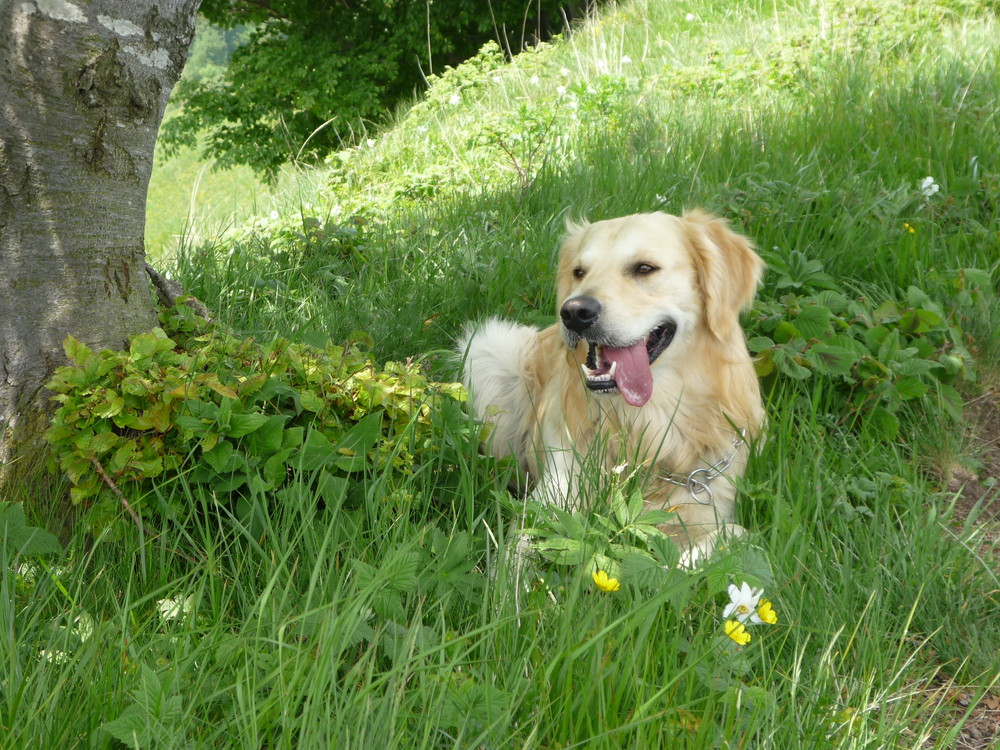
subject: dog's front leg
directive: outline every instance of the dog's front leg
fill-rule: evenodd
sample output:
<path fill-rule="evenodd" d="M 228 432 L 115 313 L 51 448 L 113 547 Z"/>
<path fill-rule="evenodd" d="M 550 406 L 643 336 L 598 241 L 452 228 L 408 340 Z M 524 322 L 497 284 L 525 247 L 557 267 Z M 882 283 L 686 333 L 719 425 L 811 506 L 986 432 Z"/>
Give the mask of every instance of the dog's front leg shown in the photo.
<path fill-rule="evenodd" d="M 576 488 L 573 480 L 574 472 L 577 468 L 577 459 L 572 449 L 548 447 L 539 458 L 540 473 L 522 508 L 522 513 L 517 523 L 518 531 L 512 552 L 511 561 L 519 572 L 523 572 L 533 556 L 534 548 L 532 537 L 522 531 L 527 525 L 527 504 L 544 507 L 553 505 L 571 509 L 577 506 L 575 500 Z"/>

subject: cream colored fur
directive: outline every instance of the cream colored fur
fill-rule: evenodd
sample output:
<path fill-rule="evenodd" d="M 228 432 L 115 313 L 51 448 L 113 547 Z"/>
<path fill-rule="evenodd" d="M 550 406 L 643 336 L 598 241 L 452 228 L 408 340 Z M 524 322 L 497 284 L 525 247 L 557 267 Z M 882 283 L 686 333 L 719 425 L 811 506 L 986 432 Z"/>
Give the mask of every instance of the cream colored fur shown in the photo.
<path fill-rule="evenodd" d="M 592 502 L 593 498 L 581 497 L 577 477 L 589 453 L 598 453 L 607 468 L 627 461 L 649 473 L 645 498 L 648 507 L 676 509 L 678 523 L 665 528 L 693 555 L 709 552 L 719 532 L 741 533 L 735 522 L 735 489 L 730 479 L 744 473 L 748 448 L 733 451 L 739 430 L 745 430 L 748 440 L 758 434 L 764 418 L 758 383 L 739 322 L 739 312 L 752 302 L 763 265 L 747 239 L 732 231 L 726 223 L 695 209 L 679 217 L 660 213 L 640 214 L 607 221 L 569 225 L 560 253 L 557 275 L 558 312 L 567 300 L 583 296 L 600 301 L 602 331 L 624 345 L 641 340 L 666 318 L 677 324 L 673 340 L 652 364 L 653 394 L 643 406 L 632 406 L 619 394 L 590 393 L 581 370 L 589 347 L 584 340 L 577 343 L 561 322 L 541 330 L 493 319 L 468 332 L 458 347 L 465 356 L 464 378 L 477 418 L 495 425 L 488 448 L 495 456 L 514 455 L 528 476 L 533 495 L 545 502 L 574 506 Z M 687 490 L 662 479 L 665 474 L 680 478 L 733 456 L 727 475 L 712 480 L 713 505 L 700 504 Z"/>

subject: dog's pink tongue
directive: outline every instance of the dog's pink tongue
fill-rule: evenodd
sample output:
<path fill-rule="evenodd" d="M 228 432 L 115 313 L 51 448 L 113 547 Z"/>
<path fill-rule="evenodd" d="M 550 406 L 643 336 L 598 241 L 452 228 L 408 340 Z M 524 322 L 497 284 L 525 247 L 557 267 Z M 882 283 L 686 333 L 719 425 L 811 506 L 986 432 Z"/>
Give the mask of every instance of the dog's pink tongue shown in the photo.
<path fill-rule="evenodd" d="M 643 406 L 651 397 L 653 385 L 653 380 L 645 340 L 641 340 L 632 346 L 623 348 L 603 347 L 603 356 L 611 363 L 617 363 L 614 378 L 618 388 L 628 404 L 638 407 Z"/>

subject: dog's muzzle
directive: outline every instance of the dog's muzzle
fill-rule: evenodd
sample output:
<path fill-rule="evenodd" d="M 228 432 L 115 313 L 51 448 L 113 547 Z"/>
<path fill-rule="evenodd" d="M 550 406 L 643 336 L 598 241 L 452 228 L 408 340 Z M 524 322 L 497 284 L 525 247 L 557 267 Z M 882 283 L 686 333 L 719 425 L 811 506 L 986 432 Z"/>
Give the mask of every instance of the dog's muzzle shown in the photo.
<path fill-rule="evenodd" d="M 587 388 L 593 393 L 602 394 L 620 393 L 631 406 L 643 406 L 651 396 L 653 388 L 652 364 L 669 345 L 678 327 L 673 320 L 667 319 L 638 340 L 621 343 L 610 339 L 599 322 L 603 307 L 596 298 L 584 294 L 567 300 L 560 309 L 564 338 L 569 348 L 575 348 L 582 339 L 588 344 L 588 353 L 583 369 Z"/>

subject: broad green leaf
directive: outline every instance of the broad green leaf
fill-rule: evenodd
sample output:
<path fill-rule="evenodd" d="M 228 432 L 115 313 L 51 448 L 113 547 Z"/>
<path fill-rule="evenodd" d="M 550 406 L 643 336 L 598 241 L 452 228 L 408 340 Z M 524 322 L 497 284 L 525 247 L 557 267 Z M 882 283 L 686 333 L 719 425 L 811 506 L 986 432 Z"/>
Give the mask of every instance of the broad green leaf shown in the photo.
<path fill-rule="evenodd" d="M 775 345 L 771 338 L 763 336 L 758 336 L 749 338 L 748 347 L 752 353 L 759 353 L 770 349 Z"/>
<path fill-rule="evenodd" d="M 304 427 L 293 427 L 283 430 L 281 448 L 296 448 L 301 445 L 304 437 L 305 431 Z"/>
<path fill-rule="evenodd" d="M 409 593 L 414 589 L 417 579 L 417 573 L 421 555 L 415 551 L 397 551 L 380 563 L 377 574 L 382 577 L 384 584 L 400 592 Z"/>
<path fill-rule="evenodd" d="M 573 539 L 559 538 L 553 538 L 537 542 L 535 546 L 543 557 L 557 563 L 567 565 L 578 565 L 582 563 L 586 556 L 582 548 L 582 542 Z"/>
<path fill-rule="evenodd" d="M 776 343 L 786 343 L 792 339 L 800 335 L 800 333 L 794 324 L 786 320 L 782 320 L 778 324 L 773 332 L 773 337 Z"/>
<path fill-rule="evenodd" d="M 676 568 L 680 560 L 680 551 L 676 543 L 669 537 L 664 534 L 652 537 L 647 541 L 650 547 L 656 560 L 663 568 L 673 570 Z"/>
<path fill-rule="evenodd" d="M 774 585 L 773 571 L 766 555 L 754 547 L 744 547 L 738 550 L 738 556 L 741 566 L 741 578 L 756 587 L 764 588 L 766 598 L 768 592 Z"/>
<path fill-rule="evenodd" d="M 808 379 L 811 375 L 811 371 L 795 360 L 801 355 L 794 352 L 790 353 L 786 348 L 777 348 L 772 351 L 772 357 L 775 365 L 780 372 L 794 379 L 801 380 Z"/>
<path fill-rule="evenodd" d="M 93 351 L 84 344 L 76 339 L 72 335 L 68 335 L 63 343 L 63 348 L 66 355 L 69 360 L 79 367 L 85 366 L 94 356 Z"/>
<path fill-rule="evenodd" d="M 118 394 L 111 391 L 105 391 L 106 400 L 102 403 L 96 404 L 93 408 L 93 413 L 102 418 L 109 418 L 121 412 L 125 404 L 124 399 Z"/>
<path fill-rule="evenodd" d="M 152 332 L 135 336 L 130 343 L 130 358 L 134 361 L 146 359 L 161 351 L 165 351 L 174 347 L 176 343 L 168 338 L 162 329 L 157 328 Z"/>
<path fill-rule="evenodd" d="M 872 314 L 873 319 L 879 323 L 886 323 L 893 322 L 899 319 L 900 314 L 898 306 L 893 300 L 888 300 L 875 309 Z"/>
<path fill-rule="evenodd" d="M 42 529 L 29 526 L 21 504 L 0 503 L 0 537 L 2 541 L 0 548 L 9 556 L 13 555 L 32 556 L 60 553 L 62 549 L 56 537 L 52 534 Z M 10 560 L 3 560 L 4 565 Z"/>
<path fill-rule="evenodd" d="M 109 734 L 127 747 L 143 750 L 152 746 L 152 734 L 153 728 L 146 711 L 134 704 L 127 707 L 119 717 L 102 725 L 101 729 Z"/>
<path fill-rule="evenodd" d="M 914 357 L 897 363 L 892 363 L 892 371 L 899 376 L 909 376 L 930 374 L 941 367 L 938 363 Z"/>
<path fill-rule="evenodd" d="M 348 480 L 343 477 L 335 476 L 324 470 L 319 473 L 316 488 L 316 497 L 326 503 L 327 507 L 337 507 L 342 502 L 346 495 L 349 484 Z"/>
<path fill-rule="evenodd" d="M 129 465 L 134 458 L 137 451 L 137 446 L 135 440 L 130 438 L 125 441 L 112 455 L 109 465 L 106 467 L 111 474 L 116 474 Z"/>
<path fill-rule="evenodd" d="M 308 390 L 301 390 L 298 394 L 302 409 L 314 413 L 320 413 L 327 404 L 320 396 L 313 392 Z"/>
<path fill-rule="evenodd" d="M 941 324 L 943 320 L 941 316 L 934 312 L 923 309 L 917 309 L 906 312 L 899 320 L 899 330 L 905 334 L 912 335 L 928 332 Z"/>
<path fill-rule="evenodd" d="M 365 417 L 347 431 L 335 448 L 338 457 L 335 464 L 342 470 L 349 472 L 362 470 L 369 464 L 368 453 L 373 450 L 381 434 L 382 418 L 381 412 L 376 412 Z"/>
<path fill-rule="evenodd" d="M 844 311 L 849 306 L 849 299 L 841 293 L 830 290 L 824 290 L 815 295 L 819 304 L 830 309 L 833 313 L 838 314 Z"/>
<path fill-rule="evenodd" d="M 114 433 L 107 432 L 96 434 L 90 441 L 90 449 L 98 456 L 99 456 L 113 449 L 122 438 Z"/>
<path fill-rule="evenodd" d="M 306 472 L 312 471 L 329 465 L 334 460 L 334 446 L 324 434 L 315 430 L 311 430 L 307 434 L 304 442 L 300 449 L 289 460 L 289 464 Z"/>
<path fill-rule="evenodd" d="M 235 400 L 238 399 L 238 395 L 235 390 L 228 386 L 223 384 L 219 381 L 218 377 L 213 374 L 212 376 L 204 379 L 204 384 L 217 393 L 225 397 L 226 398 Z"/>
<path fill-rule="evenodd" d="M 846 376 L 851 375 L 856 359 L 854 352 L 843 347 L 831 346 L 823 344 L 816 344 L 808 350 L 806 356 L 816 367 L 817 371 L 827 374 Z"/>
<path fill-rule="evenodd" d="M 642 525 L 653 526 L 677 521 L 677 514 L 666 510 L 651 510 L 641 513 L 636 519 L 636 523 Z"/>
<path fill-rule="evenodd" d="M 670 575 L 658 561 L 647 555 L 639 554 L 631 554 L 624 557 L 621 561 L 621 579 L 625 582 L 645 588 L 657 589 L 670 578 Z"/>
<path fill-rule="evenodd" d="M 897 416 L 883 407 L 876 407 L 866 416 L 865 420 L 875 431 L 878 437 L 885 441 L 893 441 L 897 436 L 899 431 L 900 423 Z"/>
<path fill-rule="evenodd" d="M 909 306 L 913 308 L 920 308 L 932 304 L 929 296 L 922 290 L 917 287 L 911 285 L 907 290 L 906 295 L 906 301 Z"/>
<path fill-rule="evenodd" d="M 235 449 L 231 442 L 226 440 L 222 440 L 210 450 L 202 453 L 202 459 L 217 472 L 221 473 L 226 470 L 230 463 Z"/>
<path fill-rule="evenodd" d="M 772 350 L 765 350 L 755 357 L 753 361 L 755 371 L 758 377 L 763 378 L 774 372 L 775 368 Z"/>
<path fill-rule="evenodd" d="M 274 415 L 267 418 L 264 424 L 250 435 L 247 442 L 248 449 L 251 454 L 263 457 L 267 456 L 277 451 L 282 447 L 284 426 L 290 418 L 285 415 Z"/>
<path fill-rule="evenodd" d="M 234 439 L 243 437 L 263 427 L 272 418 L 263 414 L 232 414 L 230 420 L 230 427 L 224 431 L 226 435 Z"/>
<path fill-rule="evenodd" d="M 629 505 L 626 501 L 624 495 L 620 486 L 616 486 L 612 492 L 609 502 L 619 526 L 624 526 L 628 525 L 631 519 Z"/>
<path fill-rule="evenodd" d="M 928 384 L 914 376 L 905 376 L 898 379 L 893 385 L 896 392 L 903 401 L 910 400 L 923 396 L 928 392 L 929 388 Z"/>
<path fill-rule="evenodd" d="M 820 305 L 812 305 L 803 307 L 792 323 L 804 339 L 823 338 L 830 330 L 831 313 L 829 309 Z"/>
<path fill-rule="evenodd" d="M 175 401 L 158 401 L 146 410 L 143 416 L 148 420 L 150 425 L 157 431 L 161 433 L 167 432 L 171 427 L 171 418 Z"/>

